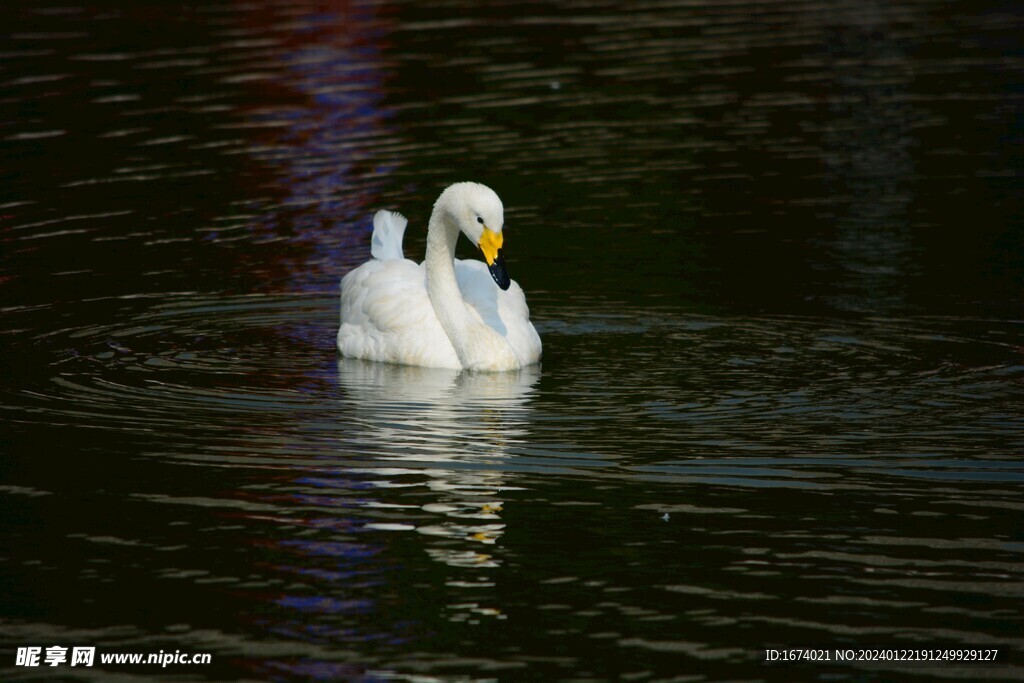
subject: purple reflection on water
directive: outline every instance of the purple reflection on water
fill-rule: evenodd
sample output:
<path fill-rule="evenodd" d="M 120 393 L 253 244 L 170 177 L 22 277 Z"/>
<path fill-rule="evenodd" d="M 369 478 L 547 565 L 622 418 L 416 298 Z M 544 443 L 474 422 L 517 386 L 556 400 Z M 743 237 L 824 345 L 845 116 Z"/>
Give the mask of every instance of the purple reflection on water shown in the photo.
<path fill-rule="evenodd" d="M 377 154 L 374 147 L 391 134 L 385 122 L 389 115 L 382 105 L 386 77 L 379 46 L 389 30 L 372 6 L 353 7 L 344 2 L 325 3 L 294 22 L 298 28 L 285 35 L 275 59 L 281 62 L 278 81 L 260 87 L 277 91 L 271 105 L 250 111 L 249 120 L 267 131 L 251 153 L 270 173 L 277 204 L 262 213 L 254 230 L 272 239 L 284 236 L 299 256 L 284 264 L 288 271 L 281 285 L 287 292 L 335 292 L 340 275 L 368 256 L 372 214 L 381 185 L 398 164 Z"/>
<path fill-rule="evenodd" d="M 269 667 L 267 673 L 272 676 L 286 675 L 288 680 L 297 679 L 338 681 L 360 681 L 360 683 L 373 683 L 387 681 L 393 681 L 394 677 L 389 675 L 385 672 L 378 674 L 368 672 L 362 667 L 341 662 L 334 662 L 299 660 L 294 662 L 285 662 L 275 663 Z M 270 680 L 280 680 L 275 677 Z"/>
<path fill-rule="evenodd" d="M 315 556 L 321 556 L 342 557 L 350 559 L 359 560 L 370 558 L 378 554 L 382 549 L 359 544 L 340 542 L 292 541 L 281 543 L 286 547 L 294 547 L 300 549 L 304 555 Z"/>
<path fill-rule="evenodd" d="M 374 602 L 370 600 L 348 600 L 332 598 L 324 596 L 283 596 L 276 602 L 281 606 L 302 611 L 326 614 L 343 614 L 366 613 L 372 611 L 374 607 Z"/>

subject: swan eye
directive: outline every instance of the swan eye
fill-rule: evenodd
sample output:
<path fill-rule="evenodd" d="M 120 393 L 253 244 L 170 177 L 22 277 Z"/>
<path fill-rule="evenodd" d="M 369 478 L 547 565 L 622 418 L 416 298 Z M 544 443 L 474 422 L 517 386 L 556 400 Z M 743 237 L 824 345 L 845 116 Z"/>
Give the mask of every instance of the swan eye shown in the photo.
<path fill-rule="evenodd" d="M 482 217 L 479 216 L 478 215 L 476 219 L 479 224 L 484 224 L 484 221 Z"/>

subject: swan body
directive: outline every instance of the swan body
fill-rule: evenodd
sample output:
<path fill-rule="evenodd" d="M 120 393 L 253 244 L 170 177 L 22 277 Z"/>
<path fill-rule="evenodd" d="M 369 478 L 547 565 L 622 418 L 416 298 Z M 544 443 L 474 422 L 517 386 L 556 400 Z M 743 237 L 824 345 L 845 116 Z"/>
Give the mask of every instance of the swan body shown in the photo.
<path fill-rule="evenodd" d="M 375 215 L 371 249 L 373 259 L 347 274 L 341 281 L 341 325 L 336 339 L 342 356 L 374 361 L 441 368 L 493 371 L 515 370 L 539 362 L 542 343 L 531 321 L 523 290 L 506 274 L 502 252 L 503 205 L 493 190 L 477 183 L 457 183 L 448 187 L 438 198 L 429 221 L 425 261 L 420 265 L 403 257 L 402 242 L 407 220 L 399 214 L 381 210 Z M 460 231 L 481 248 L 486 262 L 454 259 L 455 245 Z"/>

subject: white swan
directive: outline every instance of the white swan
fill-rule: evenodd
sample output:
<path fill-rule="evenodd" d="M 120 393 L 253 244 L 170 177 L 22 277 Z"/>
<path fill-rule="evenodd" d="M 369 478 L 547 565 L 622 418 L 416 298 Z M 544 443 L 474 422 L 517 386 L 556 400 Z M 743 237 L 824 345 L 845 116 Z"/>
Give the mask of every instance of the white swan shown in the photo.
<path fill-rule="evenodd" d="M 442 368 L 494 371 L 514 370 L 539 362 L 542 342 L 530 320 L 523 290 L 506 273 L 502 251 L 503 205 L 492 189 L 477 183 L 465 182 L 448 186 L 436 201 L 429 221 L 425 261 L 420 265 L 403 257 L 402 240 L 407 221 L 399 214 L 381 210 L 375 215 L 371 250 L 374 258 L 347 274 L 341 281 L 341 324 L 336 341 L 341 355 L 367 360 Z M 460 231 L 482 250 L 486 262 L 454 259 L 455 245 Z"/>

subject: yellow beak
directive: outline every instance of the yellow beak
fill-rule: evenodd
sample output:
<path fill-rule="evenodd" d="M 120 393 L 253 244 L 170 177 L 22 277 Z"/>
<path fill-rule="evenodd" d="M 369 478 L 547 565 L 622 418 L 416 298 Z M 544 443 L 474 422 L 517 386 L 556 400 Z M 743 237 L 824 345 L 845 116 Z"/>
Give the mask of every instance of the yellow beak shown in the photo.
<path fill-rule="evenodd" d="M 482 235 L 480 239 L 479 246 L 482 251 L 488 266 L 493 265 L 503 244 L 503 237 L 501 233 L 495 233 L 485 226 Z"/>

